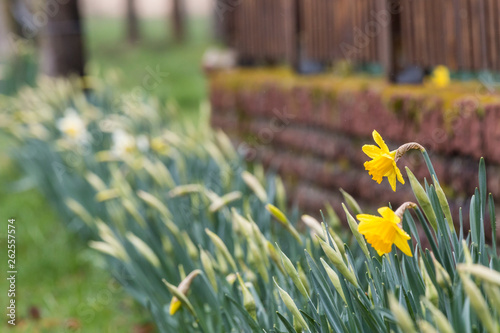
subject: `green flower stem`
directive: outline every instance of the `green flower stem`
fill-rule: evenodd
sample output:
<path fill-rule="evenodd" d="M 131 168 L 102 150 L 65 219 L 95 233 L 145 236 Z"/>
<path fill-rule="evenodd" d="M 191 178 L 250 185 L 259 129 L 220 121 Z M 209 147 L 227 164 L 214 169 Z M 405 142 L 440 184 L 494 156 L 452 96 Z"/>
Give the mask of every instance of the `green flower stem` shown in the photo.
<path fill-rule="evenodd" d="M 422 150 L 424 151 L 421 151 L 430 174 L 432 179 L 435 179 L 435 181 L 438 185 L 439 183 L 439 182 L 435 171 L 431 161 L 428 154 L 426 150 Z"/>

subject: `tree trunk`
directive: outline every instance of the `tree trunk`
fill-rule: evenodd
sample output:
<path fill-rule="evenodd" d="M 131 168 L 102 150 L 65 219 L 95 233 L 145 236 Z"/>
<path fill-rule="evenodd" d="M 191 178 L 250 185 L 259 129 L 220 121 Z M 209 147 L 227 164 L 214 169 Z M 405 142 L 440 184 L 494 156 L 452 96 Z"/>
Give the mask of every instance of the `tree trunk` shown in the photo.
<path fill-rule="evenodd" d="M 55 76 L 84 75 L 84 66 L 85 62 L 82 32 L 82 24 L 80 18 L 80 14 L 77 0 L 69 0 L 50 9 L 44 1 L 45 10 L 41 12 L 46 14 L 47 22 L 40 30 L 40 68 L 43 73 L 50 76 Z"/>
<path fill-rule="evenodd" d="M 174 38 L 176 42 L 183 42 L 185 38 L 185 14 L 183 4 L 183 0 L 173 0 L 172 14 L 172 19 Z"/>
<path fill-rule="evenodd" d="M 13 45 L 10 44 L 13 42 L 13 34 L 9 12 L 10 10 L 8 1 L 0 1 L 0 61 L 5 59 L 9 57 L 13 52 Z"/>
<path fill-rule="evenodd" d="M 236 22 L 235 19 L 236 13 L 235 0 L 216 0 L 215 3 L 213 15 L 213 20 L 215 27 L 215 38 L 229 47 L 234 47 L 234 38 Z"/>
<path fill-rule="evenodd" d="M 127 23 L 127 38 L 128 42 L 133 43 L 139 40 L 139 31 L 138 18 L 135 4 L 135 0 L 126 0 Z"/>

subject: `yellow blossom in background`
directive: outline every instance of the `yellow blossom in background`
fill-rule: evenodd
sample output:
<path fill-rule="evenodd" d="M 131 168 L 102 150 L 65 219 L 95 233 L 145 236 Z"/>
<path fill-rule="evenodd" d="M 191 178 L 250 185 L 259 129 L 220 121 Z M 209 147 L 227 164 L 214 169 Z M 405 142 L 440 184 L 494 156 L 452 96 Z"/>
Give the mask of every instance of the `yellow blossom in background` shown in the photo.
<path fill-rule="evenodd" d="M 382 216 L 377 216 L 366 214 L 359 214 L 356 216 L 360 223 L 357 230 L 361 233 L 377 252 L 380 255 L 391 252 L 392 244 L 396 245 L 402 252 L 408 256 L 412 256 L 411 250 L 407 241 L 412 238 L 402 229 L 398 225 L 401 221 L 400 217 L 388 207 L 383 207 L 378 209 L 378 213 Z"/>
<path fill-rule="evenodd" d="M 444 87 L 448 86 L 450 82 L 450 74 L 449 70 L 446 66 L 440 65 L 436 67 L 435 67 L 432 73 L 431 80 L 434 85 L 441 88 Z"/>
<path fill-rule="evenodd" d="M 405 183 L 401 173 L 396 164 L 396 150 L 391 152 L 378 132 L 375 129 L 372 134 L 375 142 L 377 143 L 379 147 L 372 145 L 365 145 L 361 148 L 365 154 L 373 159 L 364 163 L 365 168 L 376 182 L 380 184 L 385 176 L 387 178 L 394 192 L 396 189 L 396 179 L 403 184 Z"/>

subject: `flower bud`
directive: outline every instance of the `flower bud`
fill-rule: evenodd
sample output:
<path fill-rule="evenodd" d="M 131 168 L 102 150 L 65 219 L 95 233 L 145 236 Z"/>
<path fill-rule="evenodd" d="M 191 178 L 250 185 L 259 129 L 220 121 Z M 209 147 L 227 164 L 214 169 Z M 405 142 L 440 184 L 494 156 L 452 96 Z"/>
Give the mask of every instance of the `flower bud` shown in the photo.
<path fill-rule="evenodd" d="M 422 296 L 421 300 L 429 310 L 431 313 L 436 326 L 439 332 L 446 333 L 454 333 L 454 330 L 446 317 L 437 307 L 437 305 L 435 305 L 429 300 L 423 297 Z"/>
<path fill-rule="evenodd" d="M 473 275 L 485 282 L 491 283 L 496 285 L 500 287 L 500 273 L 485 266 L 478 264 L 457 264 L 457 270 L 461 273 L 468 273 Z"/>
<path fill-rule="evenodd" d="M 426 298 L 430 300 L 434 305 L 438 305 L 439 301 L 439 298 L 437 290 L 430 277 L 427 271 L 423 261 L 422 257 L 420 257 L 419 261 L 425 287 L 426 287 L 425 294 Z"/>
<path fill-rule="evenodd" d="M 281 178 L 277 176 L 276 176 L 275 180 L 276 194 L 276 203 L 280 210 L 285 210 L 287 206 L 287 199 L 286 190 L 283 182 Z"/>
<path fill-rule="evenodd" d="M 439 183 L 435 177 L 433 177 L 433 180 L 437 196 L 441 207 L 447 221 L 449 227 L 452 232 L 456 231 L 455 230 L 449 204 L 445 194 L 442 188 Z"/>
<path fill-rule="evenodd" d="M 405 308 L 399 304 L 398 300 L 391 294 L 389 297 L 389 304 L 391 312 L 393 313 L 396 320 L 397 324 L 401 329 L 402 332 L 409 333 L 417 333 L 413 324 L 413 321 Z"/>
<path fill-rule="evenodd" d="M 209 207 L 209 211 L 212 213 L 216 212 L 227 205 L 233 201 L 239 200 L 242 196 L 242 193 L 238 191 L 234 191 L 234 192 L 229 193 L 212 201 L 211 205 Z"/>
<path fill-rule="evenodd" d="M 305 288 L 308 296 L 310 293 L 310 285 L 306 274 L 300 263 L 301 262 L 297 262 L 297 269 L 299 276 L 300 280 Z"/>
<path fill-rule="evenodd" d="M 496 311 L 499 316 L 500 314 L 500 287 L 494 285 L 490 283 L 484 283 L 484 289 L 489 301 L 492 306 Z"/>
<path fill-rule="evenodd" d="M 236 274 L 234 273 L 232 273 L 226 276 L 226 281 L 231 285 L 233 285 L 237 278 Z"/>
<path fill-rule="evenodd" d="M 77 201 L 71 198 L 67 198 L 65 201 L 67 207 L 75 214 L 84 222 L 89 226 L 93 225 L 94 221 L 94 220 L 88 211 Z"/>
<path fill-rule="evenodd" d="M 250 173 L 246 171 L 243 171 L 241 175 L 243 180 L 247 186 L 251 189 L 261 202 L 266 203 L 267 201 L 267 194 L 265 190 L 256 177 Z"/>
<path fill-rule="evenodd" d="M 425 333 L 439 333 L 430 323 L 424 320 L 418 320 L 418 326 L 420 330 L 420 332 Z"/>
<path fill-rule="evenodd" d="M 356 278 L 353 272 L 351 272 L 343 260 L 342 256 L 339 252 L 335 250 L 328 244 L 319 238 L 318 239 L 323 250 L 326 255 L 332 262 L 339 272 L 352 284 L 356 287 L 358 287 L 358 283 Z"/>
<path fill-rule="evenodd" d="M 334 245 L 336 250 L 337 250 L 344 256 L 345 256 L 345 252 L 344 243 L 343 241 L 337 233 L 331 228 L 329 228 L 328 231 L 330 235 L 333 240 Z"/>
<path fill-rule="evenodd" d="M 204 270 L 207 277 L 215 291 L 217 294 L 218 288 L 218 287 L 215 273 L 211 258 L 210 257 L 205 250 L 204 250 L 200 248 L 200 259 Z"/>
<path fill-rule="evenodd" d="M 237 158 L 237 154 L 229 137 L 220 129 L 215 132 L 215 138 L 220 149 L 228 159 L 232 160 Z"/>
<path fill-rule="evenodd" d="M 119 197 L 119 193 L 117 189 L 105 189 L 105 190 L 98 192 L 95 197 L 96 201 L 101 202 L 102 202 L 114 199 Z"/>
<path fill-rule="evenodd" d="M 212 241 L 215 246 L 230 265 L 233 271 L 237 271 L 236 263 L 235 262 L 229 251 L 223 241 L 214 233 L 208 229 L 205 229 L 205 231 Z"/>
<path fill-rule="evenodd" d="M 302 215 L 301 219 L 304 224 L 311 229 L 312 233 L 317 235 L 323 238 L 324 232 L 323 234 L 323 229 L 321 228 L 321 224 L 314 218 L 308 215 Z"/>
<path fill-rule="evenodd" d="M 158 267 L 160 266 L 160 262 L 157 256 L 145 242 L 129 231 L 126 236 L 129 241 L 133 244 L 137 251 L 147 259 L 153 266 Z"/>
<path fill-rule="evenodd" d="M 236 273 L 241 289 L 243 298 L 243 304 L 245 309 L 250 315 L 255 321 L 256 319 L 256 304 L 254 298 L 249 290 L 245 284 L 239 273 Z"/>
<path fill-rule="evenodd" d="M 284 213 L 281 211 L 275 206 L 271 204 L 267 204 L 266 206 L 266 210 L 268 210 L 275 219 L 279 222 L 285 227 L 289 225 L 290 223 Z"/>
<path fill-rule="evenodd" d="M 341 192 L 345 201 L 347 205 L 354 213 L 354 215 L 362 214 L 362 212 L 361 208 L 355 199 L 348 193 L 341 188 L 340 187 L 340 192 Z M 346 210 L 346 209 L 344 205 L 343 206 L 345 212 Z"/>
<path fill-rule="evenodd" d="M 410 182 L 411 187 L 419 204 L 432 227 L 437 231 L 437 220 L 433 209 L 429 199 L 424 189 L 413 174 L 407 166 L 406 169 Z"/>
<path fill-rule="evenodd" d="M 469 265 L 472 265 L 473 263 L 472 259 L 471 254 L 468 247 L 465 239 L 462 239 L 462 246 L 464 254 L 465 263 Z"/>
<path fill-rule="evenodd" d="M 337 291 L 344 301 L 345 303 L 346 301 L 345 295 L 344 293 L 338 276 L 336 272 L 321 258 L 320 259 L 320 260 L 332 283 Z"/>
<path fill-rule="evenodd" d="M 195 245 L 194 244 L 186 231 L 182 231 L 181 235 L 182 235 L 183 240 L 186 247 L 187 252 L 190 258 L 194 261 L 198 259 L 198 251 Z"/>
<path fill-rule="evenodd" d="M 169 237 L 165 235 L 163 236 L 162 237 L 162 243 L 164 251 L 168 254 L 171 255 L 174 253 L 173 245 L 172 244 Z"/>
<path fill-rule="evenodd" d="M 266 257 L 267 260 L 267 258 L 265 255 L 257 245 L 254 241 L 249 241 L 248 244 L 248 251 L 252 256 L 255 259 L 253 263 L 257 269 L 257 270 L 262 278 L 266 283 L 269 282 L 269 277 L 266 265 L 265 264 L 265 260 L 262 258 Z"/>
<path fill-rule="evenodd" d="M 147 224 L 146 223 L 146 222 L 138 210 L 136 206 L 131 200 L 124 198 L 122 198 L 122 205 L 125 209 L 134 219 L 141 227 L 145 228 Z"/>
<path fill-rule="evenodd" d="M 198 269 L 191 272 L 186 278 L 182 280 L 178 287 L 169 284 L 164 278 L 163 281 L 169 290 L 173 295 L 170 305 L 170 315 L 174 315 L 179 309 L 181 305 L 185 305 L 192 314 L 195 315 L 195 312 L 193 307 L 186 296 L 195 277 L 203 272 Z"/>
<path fill-rule="evenodd" d="M 371 260 L 369 251 L 363 236 L 361 234 L 358 230 L 358 224 L 354 218 L 351 215 L 344 204 L 342 202 L 342 206 L 346 215 L 349 226 L 354 236 L 363 252 L 368 259 Z"/>
<path fill-rule="evenodd" d="M 266 245 L 269 256 L 271 259 L 282 273 L 285 274 L 285 272 L 284 268 L 281 263 L 279 256 L 279 255 L 273 245 L 268 241 L 267 241 Z"/>
<path fill-rule="evenodd" d="M 301 294 L 305 297 L 309 296 L 308 295 L 307 291 L 300 278 L 300 276 L 298 272 L 289 258 L 280 250 L 280 253 L 283 266 L 285 270 L 292 280 L 294 284 Z"/>
<path fill-rule="evenodd" d="M 167 228 L 170 233 L 175 237 L 177 241 L 181 244 L 185 241 L 184 240 L 181 233 L 179 229 L 175 223 L 169 219 L 162 219 L 162 221 Z"/>
<path fill-rule="evenodd" d="M 271 204 L 266 204 L 266 208 L 287 231 L 291 233 L 294 238 L 301 244 L 303 243 L 298 232 L 291 224 L 286 217 L 278 208 Z"/>
<path fill-rule="evenodd" d="M 171 214 L 167 207 L 158 199 L 150 193 L 140 190 L 138 192 L 137 190 L 137 195 L 149 206 L 157 210 L 161 215 L 163 217 L 167 219 L 171 219 Z"/>
<path fill-rule="evenodd" d="M 172 198 L 174 197 L 183 196 L 188 194 L 197 193 L 203 192 L 203 186 L 202 186 L 198 184 L 189 184 L 185 185 L 181 185 L 177 186 L 168 192 L 168 196 Z"/>
<path fill-rule="evenodd" d="M 487 332 L 492 333 L 497 333 L 497 326 L 492 316 L 489 308 L 480 290 L 470 278 L 465 274 L 461 274 L 461 278 L 464 290 L 470 300 L 470 303 L 475 311 L 476 314 L 485 328 Z"/>
<path fill-rule="evenodd" d="M 128 261 L 128 257 L 123 247 L 116 247 L 106 242 L 98 241 L 91 241 L 87 244 L 92 248 L 103 253 L 110 255 L 120 260 L 127 261 Z"/>
<path fill-rule="evenodd" d="M 305 320 L 296 305 L 293 300 L 287 292 L 280 288 L 275 279 L 273 279 L 278 289 L 281 298 L 285 305 L 292 314 L 294 318 L 303 329 L 308 330 L 309 330 L 309 328 Z"/>
<path fill-rule="evenodd" d="M 335 230 L 339 231 L 342 227 L 342 225 L 340 219 L 335 211 L 332 206 L 328 203 L 324 205 L 327 213 L 327 224 L 334 230 Z"/>
<path fill-rule="evenodd" d="M 452 285 L 451 279 L 448 273 L 440 263 L 432 256 L 433 261 L 436 273 L 436 279 L 439 285 L 443 288 L 445 288 Z"/>

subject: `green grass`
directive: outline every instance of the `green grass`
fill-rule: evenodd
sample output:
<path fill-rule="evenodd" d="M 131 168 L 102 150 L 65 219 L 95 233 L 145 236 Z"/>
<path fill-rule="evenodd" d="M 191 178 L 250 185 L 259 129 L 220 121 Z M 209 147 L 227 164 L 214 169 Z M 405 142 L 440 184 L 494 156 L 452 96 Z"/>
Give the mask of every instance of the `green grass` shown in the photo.
<path fill-rule="evenodd" d="M 8 286 L 4 277 L 7 269 L 6 244 L 7 219 L 12 218 L 16 219 L 17 308 L 17 327 L 10 332 L 67 332 L 72 324 L 80 328 L 80 332 L 132 332 L 136 326 L 142 326 L 149 318 L 148 314 L 136 304 L 114 281 L 103 267 L 105 263 L 98 254 L 88 248 L 77 236 L 70 233 L 40 193 L 33 189 L 21 192 L 13 192 L 9 185 L 23 176 L 8 157 L 9 141 L 0 136 L 0 204 L 0 244 L 1 252 L 0 306 L 5 312 Z M 170 43 L 166 21 L 149 21 L 142 24 L 142 40 L 133 46 L 124 42 L 124 29 L 120 20 L 105 20 L 91 19 L 86 22 L 87 42 L 87 53 L 90 63 L 88 70 L 91 75 L 103 75 L 111 69 L 118 69 L 122 72 L 119 89 L 125 91 L 144 88 L 146 93 L 164 100 L 175 100 L 179 105 L 181 120 L 195 120 L 200 103 L 207 97 L 204 77 L 201 68 L 201 56 L 210 42 L 208 21 L 199 20 L 190 24 L 190 40 L 181 46 Z M 148 74 L 148 67 L 168 73 L 154 89 L 145 89 L 144 79 Z M 35 319 L 31 309 L 36 309 L 40 314 L 40 319 Z M 0 322 L 0 331 L 4 331 L 6 320 Z"/>
<path fill-rule="evenodd" d="M 189 28 L 189 39 L 185 44 L 177 45 L 169 37 L 168 22 L 155 20 L 143 22 L 141 26 L 142 39 L 138 43 L 131 45 L 125 42 L 123 26 L 120 21 L 112 20 L 100 20 L 94 19 L 88 21 L 86 25 L 89 64 L 88 73 L 104 75 L 108 69 L 119 69 L 122 73 L 120 88 L 126 91 L 144 91 L 163 100 L 175 100 L 179 105 L 182 115 L 191 120 L 197 113 L 201 101 L 206 100 L 207 96 L 206 81 L 201 68 L 201 60 L 204 52 L 212 42 L 210 35 L 211 27 L 208 19 L 199 19 L 190 23 Z M 157 70 L 166 75 L 161 77 L 158 85 L 150 88 L 147 83 L 148 69 Z"/>
<path fill-rule="evenodd" d="M 86 332 L 129 332 L 131 326 L 140 325 L 147 317 L 144 310 L 140 310 L 103 268 L 103 259 L 96 253 L 87 248 L 77 236 L 69 233 L 54 211 L 48 206 L 44 197 L 35 189 L 19 192 L 12 191 L 11 182 L 22 177 L 7 156 L 6 147 L 9 141 L 1 137 L 2 146 L 0 158 L 0 180 L 2 187 L 0 198 L 2 209 L 0 214 L 1 224 L 0 236 L 2 276 L 7 272 L 6 242 L 7 220 L 15 217 L 16 237 L 16 263 L 17 269 L 16 294 L 17 325 L 13 332 L 66 332 L 69 325 L 76 325 Z M 6 295 L 8 288 L 6 278 L 0 280 L 0 289 L 3 295 L 0 304 L 4 312 L 7 305 Z M 34 308 L 40 313 L 40 319 L 34 318 L 33 313 Z M 0 331 L 7 325 L 5 320 L 1 320 Z"/>

